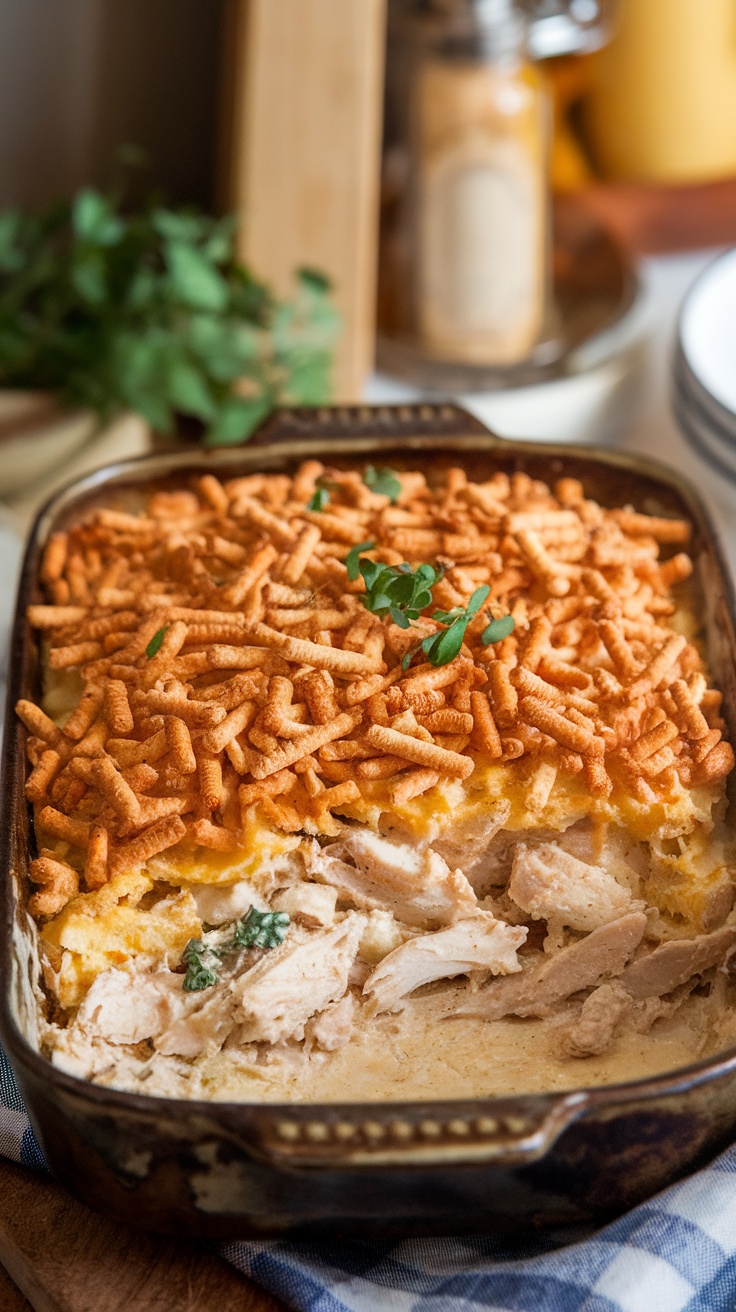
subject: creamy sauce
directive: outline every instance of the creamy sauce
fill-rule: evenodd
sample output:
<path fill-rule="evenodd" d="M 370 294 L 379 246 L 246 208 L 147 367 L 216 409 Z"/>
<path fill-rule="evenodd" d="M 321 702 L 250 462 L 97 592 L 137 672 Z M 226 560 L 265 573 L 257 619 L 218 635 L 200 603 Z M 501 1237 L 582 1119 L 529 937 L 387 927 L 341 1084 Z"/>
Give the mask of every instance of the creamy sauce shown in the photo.
<path fill-rule="evenodd" d="M 451 987 L 410 1001 L 401 1013 L 359 1021 L 349 1046 L 330 1054 L 314 1050 L 308 1054 L 299 1046 L 228 1049 L 192 1064 L 157 1058 L 141 1082 L 134 1063 L 123 1062 L 96 1076 L 96 1082 L 132 1091 L 221 1101 L 296 1102 L 319 1103 L 469 1099 L 564 1091 L 641 1080 L 683 1068 L 736 1042 L 736 1017 L 704 997 L 690 998 L 672 1017 L 658 1021 L 646 1035 L 625 1029 L 608 1053 L 583 1059 L 561 1058 L 556 1038 L 575 1008 L 549 1019 L 505 1019 L 489 1022 L 476 1018 L 444 1020 L 450 997 L 457 999 L 457 988 Z"/>

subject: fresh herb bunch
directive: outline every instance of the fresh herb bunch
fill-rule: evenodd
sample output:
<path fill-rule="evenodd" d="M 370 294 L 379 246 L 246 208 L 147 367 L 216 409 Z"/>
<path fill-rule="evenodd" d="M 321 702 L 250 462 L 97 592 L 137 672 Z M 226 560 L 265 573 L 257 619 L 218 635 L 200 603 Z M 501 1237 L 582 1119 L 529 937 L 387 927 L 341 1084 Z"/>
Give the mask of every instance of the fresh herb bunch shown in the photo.
<path fill-rule="evenodd" d="M 365 541 L 351 548 L 345 560 L 348 577 L 353 582 L 361 575 L 366 583 L 366 593 L 360 598 L 368 610 L 381 617 L 388 615 L 401 629 L 407 629 L 432 602 L 432 589 L 444 575 L 442 567 L 422 563 L 414 570 L 407 562 L 397 566 L 386 566 L 360 557 L 362 553 L 375 549 L 375 541 Z M 468 626 L 490 594 L 490 585 L 482 585 L 473 592 L 466 607 L 456 607 L 449 611 L 435 610 L 431 617 L 446 626 L 439 632 L 429 635 L 415 648 L 406 653 L 402 661 L 402 668 L 406 671 L 416 653 L 423 650 L 432 665 L 441 666 L 453 660 L 460 652 Z M 480 639 L 485 647 L 500 640 L 514 631 L 516 621 L 509 615 L 490 620 Z"/>
<path fill-rule="evenodd" d="M 232 936 L 219 946 L 210 945 L 203 939 L 189 940 L 182 955 L 181 961 L 187 968 L 183 986 L 185 991 L 199 991 L 217 984 L 219 977 L 215 968 L 220 961 L 239 949 L 255 947 L 271 949 L 283 943 L 290 921 L 288 914 L 281 912 L 261 912 L 252 906 L 246 916 L 235 923 Z"/>
<path fill-rule="evenodd" d="M 56 389 L 67 404 L 90 406 L 105 417 L 122 407 L 135 409 L 158 431 L 171 432 L 179 415 L 202 422 L 205 445 L 228 445 L 243 441 L 278 403 L 317 404 L 329 399 L 331 359 L 339 325 L 325 277 L 311 270 L 299 270 L 294 298 L 281 303 L 235 259 L 233 218 L 218 219 L 190 210 L 175 211 L 153 203 L 134 213 L 124 213 L 117 198 L 86 188 L 70 202 L 63 202 L 38 215 L 17 209 L 0 213 L 0 387 Z"/>

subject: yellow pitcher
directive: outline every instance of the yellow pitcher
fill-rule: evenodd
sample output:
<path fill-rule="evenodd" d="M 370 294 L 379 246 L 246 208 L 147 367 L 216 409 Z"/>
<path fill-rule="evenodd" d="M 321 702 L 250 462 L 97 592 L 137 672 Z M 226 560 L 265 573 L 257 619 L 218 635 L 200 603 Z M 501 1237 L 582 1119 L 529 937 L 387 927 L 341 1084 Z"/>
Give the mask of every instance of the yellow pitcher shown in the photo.
<path fill-rule="evenodd" d="M 736 0 L 619 0 L 614 39 L 593 58 L 592 88 L 585 105 L 585 130 L 595 162 L 603 175 L 611 179 L 673 182 L 703 181 L 736 174 Z"/>

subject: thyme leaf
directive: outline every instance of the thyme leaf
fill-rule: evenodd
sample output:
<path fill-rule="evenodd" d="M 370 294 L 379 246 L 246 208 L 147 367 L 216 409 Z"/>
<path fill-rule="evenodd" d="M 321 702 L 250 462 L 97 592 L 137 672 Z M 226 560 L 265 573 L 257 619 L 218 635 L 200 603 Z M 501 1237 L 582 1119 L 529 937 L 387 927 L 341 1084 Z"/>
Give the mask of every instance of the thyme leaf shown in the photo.
<path fill-rule="evenodd" d="M 251 907 L 247 915 L 237 923 L 232 939 L 227 947 L 232 949 L 246 947 L 275 948 L 283 942 L 291 919 L 286 912 L 257 911 L 255 907 Z"/>
<path fill-rule="evenodd" d="M 401 483 L 394 471 L 389 468 L 383 467 L 378 469 L 368 464 L 363 479 L 364 484 L 374 493 L 387 496 L 392 504 L 396 504 L 401 492 Z"/>
<path fill-rule="evenodd" d="M 149 642 L 146 648 L 146 655 L 150 660 L 155 656 L 160 649 L 169 626 L 164 626 L 155 633 Z"/>
<path fill-rule="evenodd" d="M 365 541 L 354 546 L 347 554 L 345 561 L 348 577 L 350 581 L 354 581 L 358 578 L 359 572 L 359 557 L 362 552 L 368 551 L 374 549 L 377 544 L 373 541 Z"/>
<path fill-rule="evenodd" d="M 330 502 L 330 493 L 328 488 L 318 486 L 307 505 L 307 509 L 314 512 L 322 512 Z"/>
<path fill-rule="evenodd" d="M 190 939 L 182 954 L 181 962 L 187 966 L 183 987 L 185 991 L 200 991 L 219 983 L 219 976 L 204 959 L 210 959 L 215 955 L 202 939 Z"/>
<path fill-rule="evenodd" d="M 481 642 L 484 647 L 500 641 L 511 634 L 515 628 L 515 621 L 511 615 L 507 615 L 496 619 L 492 619 L 481 636 Z"/>

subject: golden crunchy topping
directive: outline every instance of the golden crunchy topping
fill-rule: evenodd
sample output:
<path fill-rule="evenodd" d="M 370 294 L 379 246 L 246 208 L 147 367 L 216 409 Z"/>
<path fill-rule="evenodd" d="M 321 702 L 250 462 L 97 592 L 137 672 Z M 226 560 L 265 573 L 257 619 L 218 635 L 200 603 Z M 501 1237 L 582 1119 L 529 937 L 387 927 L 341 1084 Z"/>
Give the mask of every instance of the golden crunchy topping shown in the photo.
<path fill-rule="evenodd" d="M 226 482 L 206 474 L 191 490 L 155 493 L 142 515 L 104 509 L 48 542 L 41 571 L 48 603 L 29 606 L 28 621 L 45 635 L 50 670 L 78 671 L 84 691 L 62 728 L 31 701 L 18 702 L 33 768 L 26 787 L 42 833 L 85 853 L 84 882 L 89 890 L 184 839 L 221 853 L 237 850 L 256 803 L 272 825 L 287 832 L 337 833 L 333 812 L 379 790 L 382 806 L 402 805 L 446 779 L 467 779 L 478 757 L 501 763 L 522 762 L 532 810 L 543 811 L 558 774 L 582 774 L 592 795 L 605 798 L 617 787 L 649 803 L 677 787 L 720 781 L 733 767 L 733 753 L 722 737 L 719 694 L 708 689 L 698 649 L 668 626 L 671 587 L 689 577 L 692 563 L 682 550 L 660 563 L 660 550 L 688 543 L 688 523 L 597 505 L 574 478 L 560 479 L 553 490 L 521 473 L 474 484 L 456 467 L 434 488 L 417 472 L 393 474 L 385 484 L 308 460 L 295 475 L 253 475 Z M 79 887 L 72 867 L 48 854 L 33 863 L 36 913 L 52 915 Z"/>

